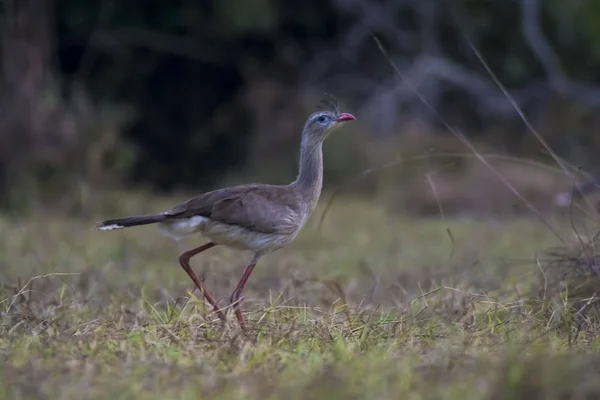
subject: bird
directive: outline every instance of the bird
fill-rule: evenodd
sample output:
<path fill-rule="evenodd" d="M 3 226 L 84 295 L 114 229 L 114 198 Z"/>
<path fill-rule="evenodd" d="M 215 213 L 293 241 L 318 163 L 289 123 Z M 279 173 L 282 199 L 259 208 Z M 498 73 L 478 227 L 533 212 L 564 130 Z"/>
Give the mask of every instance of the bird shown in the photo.
<path fill-rule="evenodd" d="M 199 234 L 209 240 L 204 244 L 181 253 L 179 257 L 179 263 L 221 320 L 226 321 L 225 316 L 204 284 L 194 273 L 189 263 L 191 258 L 204 251 L 219 245 L 238 250 L 250 250 L 252 257 L 230 297 L 229 301 L 242 331 L 246 333 L 247 327 L 240 308 L 244 288 L 252 272 L 262 257 L 283 247 L 295 239 L 315 209 L 322 191 L 323 179 L 323 143 L 328 136 L 347 122 L 357 120 L 354 115 L 340 111 L 337 101 L 331 94 L 324 102 L 326 108 L 312 113 L 305 122 L 301 136 L 299 164 L 296 179 L 289 184 L 281 185 L 258 183 L 245 184 L 213 190 L 196 196 L 166 211 L 155 214 L 137 215 L 97 222 L 96 228 L 104 231 L 157 223 L 161 232 L 177 240 L 190 235 Z"/>

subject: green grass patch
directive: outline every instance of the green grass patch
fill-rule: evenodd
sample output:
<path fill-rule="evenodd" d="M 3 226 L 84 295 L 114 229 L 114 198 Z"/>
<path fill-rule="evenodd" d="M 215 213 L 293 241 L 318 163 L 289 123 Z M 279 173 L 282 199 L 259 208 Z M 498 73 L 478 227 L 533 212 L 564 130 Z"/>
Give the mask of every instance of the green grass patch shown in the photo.
<path fill-rule="evenodd" d="M 4 241 L 0 246 L 2 269 L 0 296 L 0 398 L 117 399 L 281 399 L 381 399 L 588 398 L 600 395 L 598 326 L 594 314 L 586 313 L 583 320 L 561 285 L 551 293 L 540 293 L 540 263 L 544 263 L 544 250 L 560 242 L 542 225 L 530 219 L 485 220 L 417 219 L 391 214 L 376 206 L 348 200 L 333 207 L 320 232 L 310 223 L 293 244 L 264 258 L 248 282 L 243 309 L 249 324 L 250 338 L 244 338 L 232 323 L 224 327 L 204 303 L 187 295 L 193 286 L 177 262 L 178 247 L 151 227 L 109 232 L 90 231 L 94 222 L 40 215 L 18 221 L 0 220 Z M 194 259 L 195 268 L 224 305 L 250 255 L 217 247 Z M 571 236 L 568 221 L 564 221 L 562 232 Z"/>

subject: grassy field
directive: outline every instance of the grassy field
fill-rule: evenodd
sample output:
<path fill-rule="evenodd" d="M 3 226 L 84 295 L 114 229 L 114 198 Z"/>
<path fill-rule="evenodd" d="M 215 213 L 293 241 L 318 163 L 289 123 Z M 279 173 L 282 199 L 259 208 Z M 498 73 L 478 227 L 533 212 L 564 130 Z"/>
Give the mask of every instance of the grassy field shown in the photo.
<path fill-rule="evenodd" d="M 505 399 L 589 399 L 600 395 L 599 331 L 594 313 L 587 312 L 596 305 L 595 294 L 584 299 L 589 305 L 574 312 L 572 293 L 552 286 L 547 249 L 561 243 L 548 228 L 531 218 L 492 220 L 412 219 L 388 212 L 374 203 L 336 202 L 321 231 L 315 230 L 319 212 L 293 244 L 263 259 L 248 282 L 242 307 L 250 329 L 250 339 L 242 337 L 233 322 L 224 327 L 201 301 L 188 297 L 192 284 L 176 261 L 178 247 L 151 227 L 100 233 L 90 229 L 96 219 L 120 216 L 131 211 L 159 211 L 162 200 L 144 202 L 145 208 L 133 203 L 83 220 L 36 215 L 24 220 L 1 218 L 0 359 L 0 398 L 105 399 L 235 399 L 360 399 Z M 194 267 L 224 304 L 250 255 L 217 247 L 194 259 Z M 578 246 L 568 220 L 559 223 L 561 235 Z"/>

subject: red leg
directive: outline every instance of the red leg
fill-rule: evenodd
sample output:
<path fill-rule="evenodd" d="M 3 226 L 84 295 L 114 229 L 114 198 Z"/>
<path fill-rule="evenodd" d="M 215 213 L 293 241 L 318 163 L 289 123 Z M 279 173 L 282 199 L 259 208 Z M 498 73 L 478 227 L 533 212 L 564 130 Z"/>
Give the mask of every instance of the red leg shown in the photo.
<path fill-rule="evenodd" d="M 242 292 L 248 279 L 256 265 L 256 257 L 246 268 L 243 275 L 234 291 L 232 293 L 230 299 L 231 304 L 233 304 L 234 311 L 240 325 L 240 326 L 244 332 L 246 328 L 244 319 L 242 314 L 239 308 L 241 300 L 243 299 Z"/>
<path fill-rule="evenodd" d="M 209 302 L 220 319 L 224 321 L 226 320 L 225 316 L 219 308 L 211 295 L 207 290 L 205 286 L 197 277 L 194 273 L 189 264 L 190 259 L 194 256 L 200 253 L 205 250 L 209 249 L 217 245 L 216 243 L 210 242 L 198 247 L 190 250 L 183 253 L 179 256 L 179 261 L 181 265 L 186 272 L 198 288 L 208 302 Z"/>

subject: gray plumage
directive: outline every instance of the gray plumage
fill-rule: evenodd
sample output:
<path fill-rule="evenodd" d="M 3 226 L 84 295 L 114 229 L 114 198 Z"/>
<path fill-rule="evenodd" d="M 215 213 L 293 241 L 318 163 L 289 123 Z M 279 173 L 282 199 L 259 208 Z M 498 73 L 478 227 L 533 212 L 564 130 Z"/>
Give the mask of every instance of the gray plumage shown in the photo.
<path fill-rule="evenodd" d="M 299 173 L 295 181 L 288 185 L 249 184 L 214 190 L 192 198 L 177 206 L 160 214 L 133 216 L 103 221 L 97 224 L 99 230 L 108 230 L 157 223 L 161 225 L 162 230 L 175 237 L 179 237 L 202 231 L 210 238 L 211 231 L 223 231 L 226 225 L 231 226 L 233 234 L 243 234 L 243 229 L 258 234 L 290 236 L 290 241 L 297 234 L 313 211 L 320 196 L 323 179 L 322 143 L 326 136 L 340 124 L 336 121 L 341 115 L 348 116 L 335 109 L 317 112 L 309 116 L 302 137 Z M 241 240 L 225 240 L 237 246 L 252 250 L 252 243 L 238 243 Z M 223 233 L 216 232 L 217 236 L 222 240 Z M 344 117 L 341 122 L 352 119 Z"/>
<path fill-rule="evenodd" d="M 251 262 L 231 297 L 232 302 L 239 301 L 244 284 L 259 258 L 263 255 L 280 248 L 294 239 L 303 227 L 315 208 L 321 193 L 323 178 L 323 162 L 322 145 L 327 136 L 346 121 L 356 120 L 353 115 L 340 112 L 334 99 L 330 98 L 328 104 L 329 110 L 315 112 L 307 119 L 302 134 L 299 169 L 296 179 L 288 185 L 248 184 L 210 191 L 190 199 L 160 214 L 133 216 L 103 221 L 97 224 L 99 230 L 108 230 L 141 225 L 158 223 L 161 230 L 174 238 L 200 233 L 211 241 L 206 245 L 189 251 L 180 256 L 181 265 L 191 277 L 222 319 L 223 317 L 213 299 L 193 273 L 189 265 L 189 258 L 201 251 L 218 244 L 238 249 L 253 251 L 254 256 Z M 243 319 L 240 314 L 236 314 L 243 328 Z"/>

